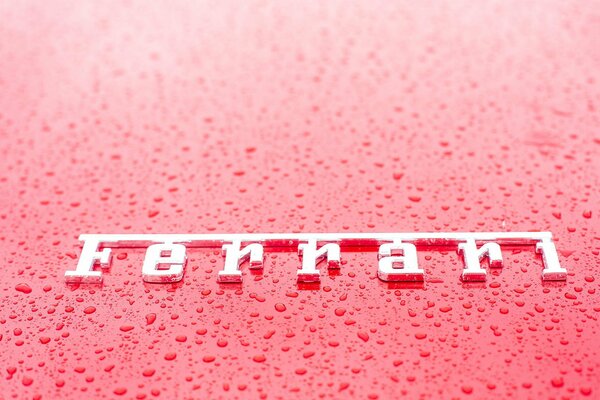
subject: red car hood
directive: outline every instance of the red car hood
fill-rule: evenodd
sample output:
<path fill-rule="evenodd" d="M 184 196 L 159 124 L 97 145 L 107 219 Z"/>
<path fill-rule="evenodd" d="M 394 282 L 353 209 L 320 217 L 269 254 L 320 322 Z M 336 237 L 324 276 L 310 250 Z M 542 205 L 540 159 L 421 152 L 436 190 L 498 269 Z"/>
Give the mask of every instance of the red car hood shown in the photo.
<path fill-rule="evenodd" d="M 2 262 L 0 329 L 0 398 L 258 398 L 271 399 L 344 398 L 596 398 L 600 395 L 599 302 L 600 66 L 598 8 L 577 1 L 404 3 L 371 2 L 116 2 L 90 3 L 18 1 L 0 5 L 0 255 Z M 563 266 L 569 271 L 566 282 L 542 282 L 542 260 L 533 247 L 503 248 L 504 268 L 492 270 L 484 283 L 462 283 L 463 263 L 454 249 L 419 249 L 419 264 L 426 272 L 423 284 L 386 283 L 377 278 L 377 256 L 372 252 L 343 252 L 339 271 L 322 275 L 320 285 L 297 283 L 298 256 L 293 253 L 266 251 L 262 273 L 243 268 L 243 283 L 217 283 L 223 260 L 219 249 L 190 249 L 183 280 L 174 284 L 145 283 L 140 275 L 145 250 L 118 248 L 101 285 L 66 284 L 64 274 L 76 266 L 83 233 L 409 232 L 551 231 Z"/>

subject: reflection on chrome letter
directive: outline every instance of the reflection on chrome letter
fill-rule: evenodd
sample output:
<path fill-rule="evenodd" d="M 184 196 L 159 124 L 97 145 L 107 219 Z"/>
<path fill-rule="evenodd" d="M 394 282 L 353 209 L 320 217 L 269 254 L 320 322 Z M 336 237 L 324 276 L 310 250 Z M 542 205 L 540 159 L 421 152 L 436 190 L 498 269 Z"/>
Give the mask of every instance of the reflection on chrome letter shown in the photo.
<path fill-rule="evenodd" d="M 559 261 L 556 248 L 553 242 L 549 239 L 545 238 L 536 244 L 536 252 L 542 255 L 544 265 L 544 269 L 542 272 L 542 280 L 566 280 L 567 270 L 561 267 Z"/>
<path fill-rule="evenodd" d="M 225 262 L 224 269 L 218 273 L 218 282 L 242 282 L 242 274 L 240 270 L 240 265 L 247 260 L 249 259 L 250 269 L 261 269 L 263 265 L 263 246 L 258 243 L 253 243 L 246 246 L 240 250 L 241 246 L 241 242 L 239 240 L 235 240 L 228 244 L 222 245 L 222 253 L 225 257 Z"/>
<path fill-rule="evenodd" d="M 151 245 L 147 249 L 142 269 L 142 277 L 145 282 L 158 283 L 179 282 L 182 278 L 184 265 L 186 261 L 186 248 L 183 244 L 164 243 Z"/>
<path fill-rule="evenodd" d="M 111 249 L 109 248 L 105 248 L 98 252 L 98 248 L 101 243 L 100 240 L 93 238 L 86 238 L 84 243 L 80 257 L 75 271 L 65 271 L 65 280 L 70 283 L 75 283 L 79 282 L 86 283 L 98 283 L 102 282 L 102 271 L 94 271 L 93 269 L 97 264 L 102 268 L 108 268 L 110 263 Z"/>
<path fill-rule="evenodd" d="M 297 272 L 297 279 L 301 282 L 319 282 L 320 278 L 320 273 L 316 266 L 320 262 L 326 257 L 329 268 L 339 268 L 340 260 L 340 246 L 336 243 L 328 243 L 317 249 L 317 242 L 315 239 L 311 239 L 306 242 L 299 244 L 298 249 L 299 256 L 302 258 L 302 269 Z"/>
<path fill-rule="evenodd" d="M 412 282 L 424 280 L 424 270 L 418 268 L 417 252 L 416 245 L 409 243 L 403 243 L 399 240 L 396 240 L 392 243 L 385 243 L 380 246 L 378 254 L 379 259 L 378 270 L 378 277 L 384 281 L 407 281 Z"/>
<path fill-rule="evenodd" d="M 461 276 L 463 281 L 486 281 L 486 271 L 481 268 L 480 262 L 484 257 L 488 257 L 490 267 L 502 267 L 502 255 L 500 247 L 497 243 L 492 242 L 484 244 L 478 250 L 475 239 L 469 239 L 458 245 L 458 253 L 463 254 L 465 266 Z"/>

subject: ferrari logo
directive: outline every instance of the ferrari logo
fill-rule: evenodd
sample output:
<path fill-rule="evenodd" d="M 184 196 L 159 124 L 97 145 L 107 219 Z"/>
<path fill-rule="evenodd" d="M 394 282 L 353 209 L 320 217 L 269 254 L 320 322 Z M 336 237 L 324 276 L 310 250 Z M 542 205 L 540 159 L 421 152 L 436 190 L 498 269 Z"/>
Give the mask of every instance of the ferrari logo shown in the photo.
<path fill-rule="evenodd" d="M 503 267 L 501 244 L 515 246 L 531 246 L 542 255 L 544 268 L 541 275 L 543 280 L 566 280 L 567 270 L 560 266 L 556 248 L 550 232 L 453 232 L 449 233 L 354 233 L 266 234 L 85 234 L 79 237 L 84 244 L 76 269 L 65 273 L 65 280 L 70 283 L 78 282 L 97 283 L 102 281 L 102 269 L 109 268 L 112 248 L 145 247 L 146 253 L 142 268 L 142 279 L 147 282 L 178 282 L 183 278 L 188 247 L 220 248 L 225 259 L 223 269 L 218 272 L 217 279 L 221 283 L 241 282 L 243 276 L 241 268 L 246 262 L 251 269 L 262 269 L 265 249 L 274 248 L 298 252 L 301 262 L 297 274 L 297 282 L 319 282 L 321 277 L 320 264 L 326 264 L 328 268 L 340 268 L 342 248 L 356 247 L 378 249 L 377 275 L 381 280 L 402 282 L 423 281 L 425 272 L 417 263 L 417 245 L 422 247 L 433 246 L 454 249 L 464 260 L 464 269 L 461 275 L 462 281 L 486 281 L 487 272 L 481 265 L 482 259 L 487 259 L 490 268 Z"/>

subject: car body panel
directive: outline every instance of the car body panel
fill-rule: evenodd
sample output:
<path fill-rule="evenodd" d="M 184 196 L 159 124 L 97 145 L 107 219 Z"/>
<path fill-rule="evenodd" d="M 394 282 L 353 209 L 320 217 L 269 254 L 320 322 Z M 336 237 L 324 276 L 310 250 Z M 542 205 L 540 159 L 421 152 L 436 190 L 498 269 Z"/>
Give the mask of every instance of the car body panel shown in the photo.
<path fill-rule="evenodd" d="M 331 2 L 111 2 L 4 2 L 0 7 L 0 251 L 2 262 L 0 328 L 0 398 L 325 398 L 597 398 L 600 389 L 599 302 L 600 67 L 598 9 L 591 3 L 571 1 Z M 219 249 L 192 249 L 181 283 L 152 285 L 141 280 L 144 249 L 117 249 L 101 285 L 66 285 L 63 274 L 76 266 L 81 246 L 77 236 L 84 233 L 408 232 L 549 231 L 554 234 L 561 264 L 568 270 L 567 282 L 541 282 L 542 261 L 533 248 L 503 248 L 504 268 L 491 271 L 485 283 L 463 283 L 459 278 L 464 265 L 454 249 L 420 249 L 419 265 L 427 272 L 423 284 L 386 283 L 378 279 L 376 252 L 343 252 L 341 269 L 323 275 L 319 285 L 298 285 L 296 253 L 267 251 L 262 273 L 244 267 L 241 285 L 216 282 L 223 260 Z"/>

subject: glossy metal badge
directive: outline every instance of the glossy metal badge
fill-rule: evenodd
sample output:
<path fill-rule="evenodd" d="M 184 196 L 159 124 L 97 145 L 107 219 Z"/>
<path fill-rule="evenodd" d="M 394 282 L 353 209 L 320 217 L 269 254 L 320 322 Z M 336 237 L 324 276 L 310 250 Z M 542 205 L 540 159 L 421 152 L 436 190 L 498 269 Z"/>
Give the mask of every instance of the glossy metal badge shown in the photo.
<path fill-rule="evenodd" d="M 188 248 L 220 248 L 224 257 L 224 266 L 217 276 L 219 283 L 242 282 L 241 267 L 246 261 L 251 269 L 262 269 L 265 249 L 274 248 L 298 252 L 300 260 L 297 276 L 298 282 L 319 282 L 321 274 L 320 264 L 326 264 L 328 268 L 339 269 L 343 248 L 377 249 L 377 276 L 384 281 L 407 282 L 424 281 L 425 269 L 419 266 L 417 256 L 417 246 L 453 248 L 463 258 L 465 266 L 461 276 L 463 281 L 486 281 L 487 271 L 482 268 L 481 261 L 487 258 L 490 268 L 503 267 L 501 245 L 522 246 L 535 246 L 536 252 L 542 255 L 544 268 L 542 272 L 542 280 L 566 280 L 567 270 L 560 266 L 556 248 L 550 232 L 454 232 L 450 233 L 362 233 L 250 234 L 86 234 L 79 236 L 84 243 L 76 270 L 65 272 L 65 280 L 70 283 L 98 283 L 102 281 L 102 270 L 110 266 L 111 248 L 147 248 L 142 268 L 142 279 L 146 282 L 178 282 L 183 278 Z"/>

